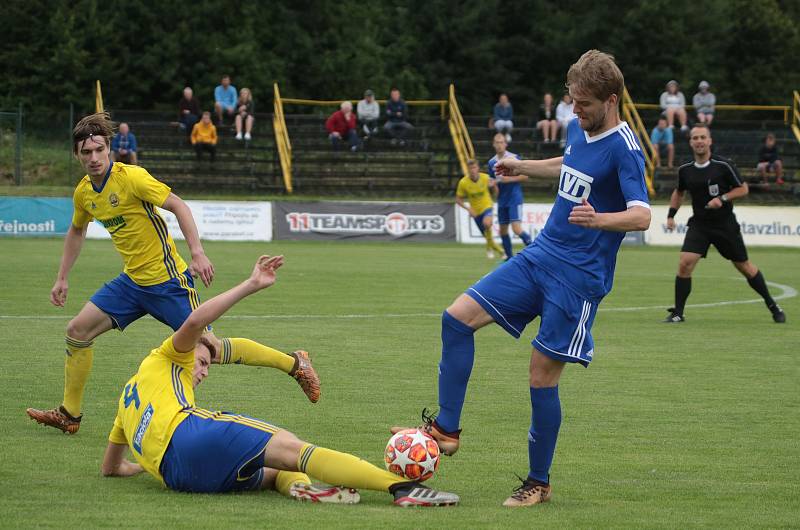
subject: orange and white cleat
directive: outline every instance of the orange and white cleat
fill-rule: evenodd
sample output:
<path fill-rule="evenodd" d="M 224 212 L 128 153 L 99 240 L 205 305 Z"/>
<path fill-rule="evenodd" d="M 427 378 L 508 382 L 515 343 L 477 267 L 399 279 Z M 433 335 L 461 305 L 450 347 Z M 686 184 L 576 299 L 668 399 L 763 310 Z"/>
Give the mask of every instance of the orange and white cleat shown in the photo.
<path fill-rule="evenodd" d="M 311 402 L 316 403 L 320 398 L 320 379 L 312 365 L 308 352 L 301 350 L 297 350 L 291 354 L 295 359 L 295 365 L 289 373 L 298 383 Z"/>
<path fill-rule="evenodd" d="M 516 507 L 529 506 L 549 502 L 552 496 L 552 489 L 551 485 L 529 479 L 525 479 L 520 486 L 515 489 L 510 497 L 504 501 L 503 506 L 510 507 Z"/>
<path fill-rule="evenodd" d="M 294 483 L 289 490 L 289 496 L 297 500 L 318 503 L 349 504 L 356 504 L 360 502 L 360 494 L 356 489 L 333 486 L 298 483 Z"/>
<path fill-rule="evenodd" d="M 63 406 L 59 406 L 58 408 L 49 410 L 42 410 L 31 408 L 26 409 L 26 412 L 30 418 L 44 425 L 56 428 L 68 434 L 75 434 L 79 429 L 82 416 L 74 417 L 69 414 Z"/>
<path fill-rule="evenodd" d="M 439 446 L 441 453 L 446 455 L 451 456 L 459 449 L 461 429 L 453 432 L 448 432 L 442 429 L 438 424 L 434 415 L 429 413 L 425 407 L 422 412 L 422 418 L 423 424 L 416 428 L 428 434 L 434 438 Z M 390 430 L 393 435 L 402 430 L 408 429 L 411 427 L 406 427 L 394 426 Z"/>

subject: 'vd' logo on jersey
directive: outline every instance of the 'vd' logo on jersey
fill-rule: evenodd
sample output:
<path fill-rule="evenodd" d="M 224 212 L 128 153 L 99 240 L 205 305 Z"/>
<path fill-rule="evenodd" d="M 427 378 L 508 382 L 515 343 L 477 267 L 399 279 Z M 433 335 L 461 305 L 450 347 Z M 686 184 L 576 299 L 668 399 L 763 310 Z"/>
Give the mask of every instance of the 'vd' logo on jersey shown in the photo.
<path fill-rule="evenodd" d="M 572 202 L 580 204 L 583 199 L 588 199 L 591 192 L 591 183 L 594 181 L 592 177 L 574 169 L 566 165 L 562 165 L 560 179 L 558 195 Z"/>

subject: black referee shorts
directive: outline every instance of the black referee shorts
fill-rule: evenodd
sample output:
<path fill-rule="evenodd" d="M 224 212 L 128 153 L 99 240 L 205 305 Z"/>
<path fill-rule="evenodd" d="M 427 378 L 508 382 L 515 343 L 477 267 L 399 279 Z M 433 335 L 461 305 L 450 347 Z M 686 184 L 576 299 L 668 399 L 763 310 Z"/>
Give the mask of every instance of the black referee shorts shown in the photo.
<path fill-rule="evenodd" d="M 689 225 L 681 251 L 699 254 L 706 258 L 709 246 L 713 245 L 724 258 L 734 262 L 743 262 L 748 260 L 747 250 L 743 240 L 738 222 L 734 220 L 721 224 L 707 224 L 696 222 Z"/>

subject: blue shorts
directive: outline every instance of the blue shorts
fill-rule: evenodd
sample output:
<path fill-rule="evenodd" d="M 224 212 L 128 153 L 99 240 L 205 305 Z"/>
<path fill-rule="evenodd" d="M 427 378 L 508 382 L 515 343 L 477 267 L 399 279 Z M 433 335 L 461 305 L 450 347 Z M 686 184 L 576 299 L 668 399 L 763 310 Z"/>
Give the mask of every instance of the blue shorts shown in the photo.
<path fill-rule="evenodd" d="M 485 229 L 483 222 L 486 216 L 491 216 L 493 212 L 493 208 L 488 208 L 477 216 L 473 217 L 473 219 L 478 227 L 480 233 L 483 233 Z"/>
<path fill-rule="evenodd" d="M 178 329 L 188 317 L 192 311 L 200 305 L 199 297 L 194 287 L 193 278 L 187 269 L 180 278 L 173 278 L 163 283 L 150 286 L 139 286 L 127 274 L 122 273 L 96 291 L 89 301 L 111 317 L 114 327 L 123 330 L 131 323 L 145 315 L 149 314 L 174 330 Z"/>
<path fill-rule="evenodd" d="M 593 354 L 593 341 L 591 329 L 597 310 L 597 303 L 586 300 L 552 274 L 520 256 L 511 259 L 484 277 L 465 292 L 481 305 L 501 327 L 516 338 L 520 337 L 526 325 L 538 316 L 541 320 L 539 331 L 532 344 L 537 350 L 558 361 L 580 363 L 586 367 L 591 362 Z"/>
<path fill-rule="evenodd" d="M 523 203 L 507 206 L 498 206 L 498 223 L 501 225 L 507 225 L 513 222 L 520 222 L 522 218 L 522 213 Z"/>
<path fill-rule="evenodd" d="M 188 416 L 177 428 L 173 434 L 160 466 L 160 471 L 166 485 L 172 490 L 185 492 L 214 493 L 255 490 L 259 488 L 263 477 L 264 455 L 267 445 L 278 428 L 264 422 L 244 416 L 223 412 L 213 412 L 202 409 L 195 409 L 188 412 Z"/>

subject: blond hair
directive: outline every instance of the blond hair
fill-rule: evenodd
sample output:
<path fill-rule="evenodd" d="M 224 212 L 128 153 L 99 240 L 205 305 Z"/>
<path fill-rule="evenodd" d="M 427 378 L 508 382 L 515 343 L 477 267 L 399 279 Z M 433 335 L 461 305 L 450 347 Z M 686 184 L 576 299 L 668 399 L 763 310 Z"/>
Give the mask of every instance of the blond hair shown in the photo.
<path fill-rule="evenodd" d="M 619 102 L 624 88 L 624 78 L 622 73 L 615 61 L 614 56 L 594 49 L 584 53 L 570 68 L 567 74 L 566 87 L 589 93 L 602 101 L 607 101 L 612 94 L 616 94 Z"/>
<path fill-rule="evenodd" d="M 111 119 L 107 112 L 101 112 L 86 116 L 77 123 L 72 132 L 73 146 L 73 151 L 77 154 L 79 144 L 89 138 L 94 136 L 103 137 L 108 147 L 113 136 L 116 125 Z"/>

